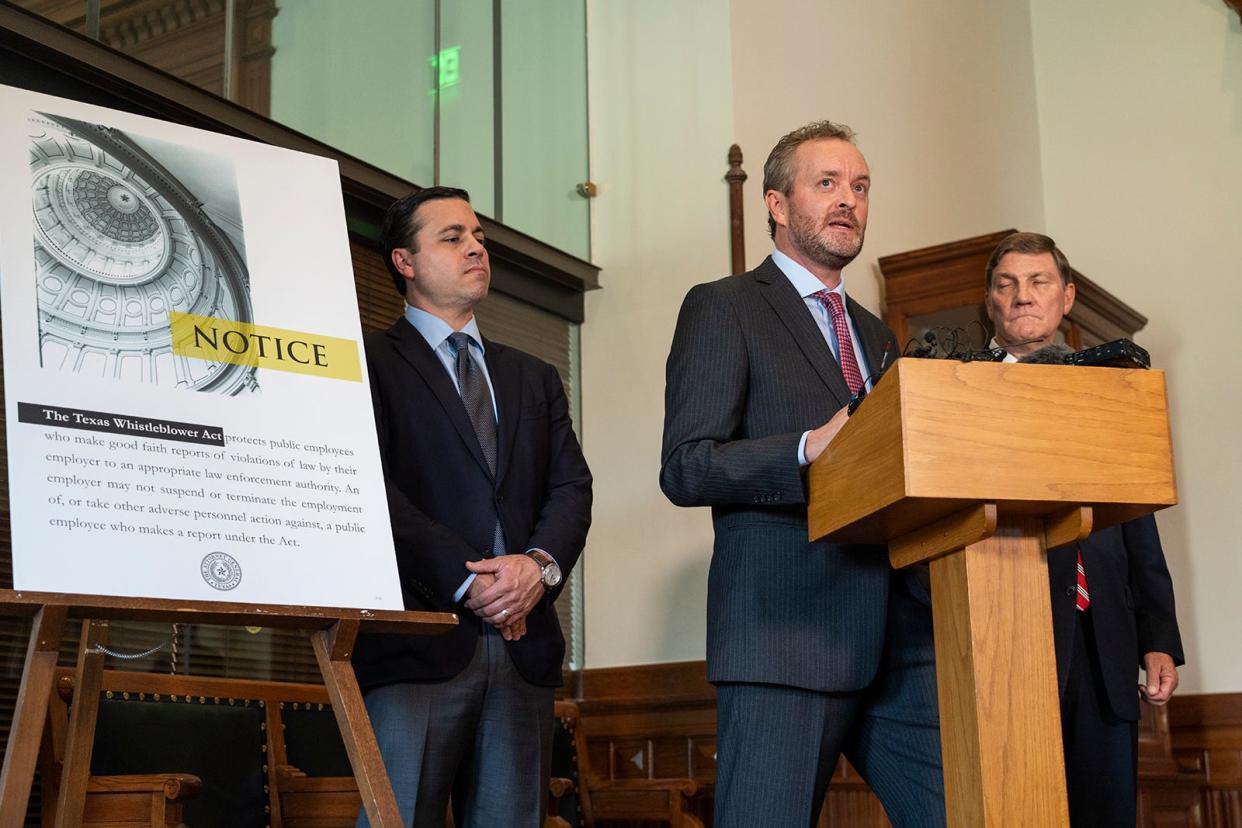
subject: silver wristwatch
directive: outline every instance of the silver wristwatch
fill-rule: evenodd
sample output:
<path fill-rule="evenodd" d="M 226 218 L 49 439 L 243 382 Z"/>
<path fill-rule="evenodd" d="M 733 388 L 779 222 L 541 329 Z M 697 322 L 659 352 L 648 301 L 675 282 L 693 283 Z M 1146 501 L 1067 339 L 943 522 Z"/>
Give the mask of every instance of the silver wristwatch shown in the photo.
<path fill-rule="evenodd" d="M 552 556 L 540 549 L 533 549 L 525 553 L 538 564 L 541 570 L 541 579 L 544 587 L 550 589 L 559 585 L 562 580 L 562 573 L 558 563 Z"/>

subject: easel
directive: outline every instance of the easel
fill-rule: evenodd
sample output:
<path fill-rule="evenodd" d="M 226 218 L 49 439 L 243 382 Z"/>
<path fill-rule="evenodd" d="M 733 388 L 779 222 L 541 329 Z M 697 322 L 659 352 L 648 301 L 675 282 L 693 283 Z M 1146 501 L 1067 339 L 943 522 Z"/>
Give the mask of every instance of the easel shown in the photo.
<path fill-rule="evenodd" d="M 106 642 L 109 621 L 117 620 L 270 627 L 310 630 L 311 641 L 370 823 L 374 828 L 397 828 L 401 822 L 396 802 L 349 658 L 359 631 L 429 635 L 446 631 L 458 623 L 455 614 L 152 599 L 0 590 L 0 616 L 33 617 L 33 626 L 0 778 L 0 828 L 20 828 L 24 821 L 46 717 L 60 642 L 68 618 L 83 620 L 76 674 L 76 699 L 71 712 L 56 817 L 56 828 L 80 827 L 88 782 L 104 657 L 95 647 Z"/>

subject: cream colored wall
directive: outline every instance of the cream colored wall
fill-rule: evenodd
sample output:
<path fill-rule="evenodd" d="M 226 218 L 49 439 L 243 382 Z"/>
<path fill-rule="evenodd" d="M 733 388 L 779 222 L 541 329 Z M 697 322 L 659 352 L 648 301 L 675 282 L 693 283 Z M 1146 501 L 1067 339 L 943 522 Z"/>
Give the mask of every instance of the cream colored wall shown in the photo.
<path fill-rule="evenodd" d="M 594 521 L 585 564 L 586 667 L 701 659 L 704 652 L 706 578 L 711 542 L 709 511 L 676 509 L 658 491 L 664 362 L 681 299 L 690 286 L 728 272 L 727 147 L 736 140 L 747 154 L 747 258 L 753 266 L 769 251 L 760 187 L 762 161 L 779 135 L 810 120 L 828 117 L 854 126 L 875 178 L 869 232 L 863 256 L 846 271 L 850 292 L 874 310 L 880 302 L 874 263 L 876 256 L 1014 226 L 1039 227 L 1043 216 L 1029 15 L 1026 2 L 982 0 L 947 2 L 852 3 L 791 0 L 677 3 L 592 1 L 588 3 L 592 177 L 601 187 L 593 208 L 593 260 L 603 267 L 602 290 L 589 296 L 582 340 L 584 443 L 596 479 Z"/>
<path fill-rule="evenodd" d="M 724 3 L 588 0 L 588 40 L 592 180 L 600 186 L 592 208 L 592 259 L 603 266 L 602 290 L 589 294 L 581 335 L 584 447 L 595 478 L 594 520 L 585 556 L 585 662 L 588 668 L 704 657 L 706 570 L 711 540 L 710 519 L 705 510 L 679 510 L 668 503 L 658 489 L 664 363 L 681 299 L 692 284 L 724 274 L 728 268 L 727 190 L 720 179 L 732 133 L 728 6 Z"/>
<path fill-rule="evenodd" d="M 1236 424 L 1242 407 L 1242 260 L 1237 245 L 1242 226 L 1242 22 L 1218 0 L 1133 0 L 1087 3 L 1076 0 L 1031 0 L 1047 230 L 1079 269 L 1150 317 L 1138 341 L 1151 351 L 1155 365 L 1167 371 L 1180 504 L 1158 516 L 1176 588 L 1180 623 L 1187 650 L 1182 692 L 1235 692 L 1242 689 L 1242 659 L 1238 659 L 1242 558 L 1236 547 L 1242 535 L 1242 445 Z"/>
<path fill-rule="evenodd" d="M 1038 227 L 1043 214 L 1029 15 L 1025 0 L 966 0 L 866 3 L 795 0 L 744 1 L 732 3 L 735 132 L 748 160 L 747 261 L 753 267 L 771 250 L 761 190 L 762 163 L 780 135 L 806 122 L 826 118 L 852 126 L 874 177 L 869 222 L 863 254 L 844 272 L 849 293 L 874 311 L 880 303 L 877 257 L 1015 226 Z"/>

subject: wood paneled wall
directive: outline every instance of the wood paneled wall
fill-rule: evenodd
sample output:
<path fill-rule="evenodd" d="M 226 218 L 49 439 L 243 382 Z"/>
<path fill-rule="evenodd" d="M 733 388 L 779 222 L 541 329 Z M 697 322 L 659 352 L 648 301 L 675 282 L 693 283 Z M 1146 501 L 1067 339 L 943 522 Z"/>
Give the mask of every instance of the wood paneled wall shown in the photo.
<path fill-rule="evenodd" d="M 587 670 L 572 676 L 566 690 L 578 696 L 591 771 L 604 779 L 689 778 L 699 783 L 701 792 L 693 802 L 694 813 L 710 825 L 715 775 L 715 694 L 702 661 Z M 1176 696 L 1166 709 L 1143 706 L 1144 717 L 1140 724 L 1139 825 L 1201 828 L 1242 828 L 1242 693 Z M 844 759 L 837 767 L 819 822 L 820 828 L 880 828 L 888 825 L 881 804 Z"/>
<path fill-rule="evenodd" d="M 1242 693 L 1175 696 L 1170 703 L 1168 720 L 1173 756 L 1180 772 L 1205 776 L 1200 798 L 1203 827 L 1208 828 L 1235 828 L 1242 825 Z"/>

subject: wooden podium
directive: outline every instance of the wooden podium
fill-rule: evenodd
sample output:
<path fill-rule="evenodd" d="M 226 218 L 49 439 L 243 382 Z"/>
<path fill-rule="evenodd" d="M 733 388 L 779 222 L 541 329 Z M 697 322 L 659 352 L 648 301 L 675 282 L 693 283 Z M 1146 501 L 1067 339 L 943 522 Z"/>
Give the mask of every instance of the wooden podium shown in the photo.
<path fill-rule="evenodd" d="M 887 543 L 894 568 L 930 560 L 946 806 L 950 826 L 1067 826 L 1068 822 L 1046 550 L 1085 537 L 1092 531 L 1177 503 L 1164 378 L 1162 371 L 899 359 L 810 469 L 809 536 L 845 542 Z"/>

